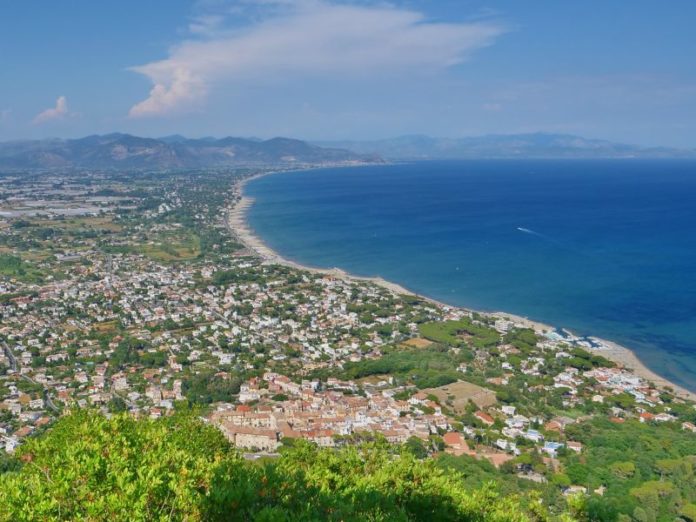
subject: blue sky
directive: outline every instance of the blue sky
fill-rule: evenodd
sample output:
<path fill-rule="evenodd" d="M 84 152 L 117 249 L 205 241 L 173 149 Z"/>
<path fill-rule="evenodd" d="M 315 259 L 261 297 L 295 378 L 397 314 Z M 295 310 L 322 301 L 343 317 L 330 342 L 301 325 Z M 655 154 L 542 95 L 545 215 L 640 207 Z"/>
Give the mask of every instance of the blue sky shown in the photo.
<path fill-rule="evenodd" d="M 312 0 L 171 0 L 154 2 L 74 0 L 55 2 L 26 1 L 0 3 L 0 139 L 70 137 L 119 131 L 151 136 L 179 133 L 189 136 L 226 135 L 269 137 L 281 135 L 312 139 L 380 138 L 413 133 L 455 137 L 493 133 L 560 132 L 647 145 L 696 147 L 696 3 L 691 0 L 652 1 L 644 0 L 531 0 L 406 0 L 393 2 Z"/>

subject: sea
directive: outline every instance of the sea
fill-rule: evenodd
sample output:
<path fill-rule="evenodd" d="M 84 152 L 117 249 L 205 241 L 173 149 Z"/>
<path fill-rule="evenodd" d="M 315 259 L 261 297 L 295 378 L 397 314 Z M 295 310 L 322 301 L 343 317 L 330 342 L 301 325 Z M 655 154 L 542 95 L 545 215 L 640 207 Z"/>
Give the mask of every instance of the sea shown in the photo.
<path fill-rule="evenodd" d="M 282 256 L 310 267 L 340 268 L 360 276 L 380 276 L 413 291 L 453 305 L 488 311 L 505 311 L 586 335 L 608 339 L 632 349 L 645 365 L 670 380 L 696 392 L 696 160 L 521 160 L 422 161 L 410 163 L 321 169 L 274 174 L 250 181 L 244 193 L 256 199 L 248 214 L 249 225 L 259 237 Z"/>

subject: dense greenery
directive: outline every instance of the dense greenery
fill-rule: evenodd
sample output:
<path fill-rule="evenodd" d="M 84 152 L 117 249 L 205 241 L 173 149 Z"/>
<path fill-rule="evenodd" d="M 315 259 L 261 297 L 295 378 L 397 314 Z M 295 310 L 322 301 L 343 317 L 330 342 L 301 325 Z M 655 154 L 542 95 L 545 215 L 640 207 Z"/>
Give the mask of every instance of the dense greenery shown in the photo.
<path fill-rule="evenodd" d="M 454 354 L 445 348 L 434 346 L 429 348 L 419 349 L 385 349 L 385 354 L 380 359 L 368 359 L 353 363 L 349 362 L 344 365 L 344 377 L 352 379 L 366 377 L 372 375 L 381 375 L 388 374 L 402 380 L 407 380 L 414 383 L 419 389 L 437 387 L 457 381 L 461 375 L 456 370 L 458 363 L 470 359 L 470 353 L 464 351 Z"/>
<path fill-rule="evenodd" d="M 41 271 L 36 269 L 34 266 L 26 262 L 17 256 L 6 254 L 0 254 L 0 276 L 6 276 L 13 277 L 30 282 L 40 282 L 42 279 Z"/>
<path fill-rule="evenodd" d="M 550 493 L 557 493 L 553 488 L 519 477 L 512 473 L 505 473 L 497 469 L 492 463 L 485 459 L 479 459 L 467 455 L 455 456 L 445 453 L 441 453 L 436 458 L 437 465 L 446 470 L 453 470 L 462 474 L 465 484 L 470 487 L 476 487 L 487 482 L 494 482 L 501 493 L 505 495 L 516 494 L 529 490 L 536 490 L 550 496 Z M 506 469 L 516 469 L 516 465 Z M 553 500 L 558 502 L 557 497 Z"/>
<path fill-rule="evenodd" d="M 500 336 L 494 329 L 485 326 L 474 324 L 468 317 L 457 321 L 447 321 L 433 322 L 422 324 L 419 328 L 421 333 L 425 338 L 435 342 L 457 347 L 471 345 L 478 348 L 495 346 L 499 340 Z"/>
<path fill-rule="evenodd" d="M 584 443 L 585 449 L 582 455 L 568 454 L 564 460 L 564 472 L 574 484 L 584 485 L 591 491 L 606 487 L 603 497 L 591 497 L 589 509 L 601 509 L 601 516 L 597 512 L 595 519 L 614 520 L 622 514 L 631 516 L 634 520 L 645 522 L 660 520 L 673 520 L 678 513 L 690 520 L 696 520 L 686 515 L 696 501 L 696 437 L 691 433 L 682 431 L 678 425 L 649 425 L 634 421 L 616 424 L 600 418 L 579 425 L 569 426 L 568 435 Z"/>
<path fill-rule="evenodd" d="M 239 391 L 242 380 L 239 376 L 232 377 L 215 375 L 214 370 L 207 370 L 192 375 L 184 381 L 184 392 L 187 398 L 191 403 L 200 404 L 208 404 L 219 401 L 231 401 Z"/>
<path fill-rule="evenodd" d="M 338 450 L 319 450 L 308 444 L 296 444 L 284 451 L 280 458 L 259 463 L 247 462 L 228 444 L 218 430 L 199 421 L 191 413 L 158 420 L 137 420 L 122 414 L 108 419 L 96 413 L 80 412 L 63 418 L 47 434 L 29 441 L 21 450 L 22 468 L 0 474 L 0 520 L 265 520 L 466 520 L 521 521 L 547 518 L 539 504 L 532 501 L 526 507 L 514 496 L 501 496 L 490 487 L 467 489 L 461 475 L 455 471 L 445 472 L 431 460 L 420 461 L 407 451 L 397 454 L 381 444 Z"/>

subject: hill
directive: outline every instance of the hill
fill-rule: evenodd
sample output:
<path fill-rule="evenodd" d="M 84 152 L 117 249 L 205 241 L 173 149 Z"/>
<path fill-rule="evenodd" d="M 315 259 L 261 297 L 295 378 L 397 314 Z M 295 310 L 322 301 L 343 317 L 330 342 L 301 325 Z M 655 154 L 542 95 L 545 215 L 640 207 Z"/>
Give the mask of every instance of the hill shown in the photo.
<path fill-rule="evenodd" d="M 293 139 L 277 138 L 263 140 L 230 137 L 219 139 L 212 138 L 190 139 L 175 135 L 159 139 L 138 137 L 127 134 L 114 133 L 106 135 L 93 135 L 78 139 L 58 139 L 5 142 L 0 144 L 0 168 L 9 169 L 83 168 L 104 169 L 148 169 L 201 168 L 252 165 L 287 165 L 378 161 L 378 158 L 335 148 L 326 148 Z"/>
<path fill-rule="evenodd" d="M 454 139 L 415 135 L 372 141 L 348 141 L 316 142 L 323 146 L 340 147 L 362 154 L 376 154 L 388 159 L 455 159 L 478 158 L 653 158 L 696 158 L 696 149 L 679 149 L 660 147 L 643 147 L 564 134 L 532 133 L 530 134 L 492 135 Z"/>
<path fill-rule="evenodd" d="M 0 472 L 0 520 L 257 520 L 262 521 L 319 520 L 439 520 L 501 521 L 524 522 L 533 517 L 515 496 L 501 497 L 489 487 L 467 491 L 460 474 L 454 470 L 446 472 L 436 467 L 433 461 L 420 461 L 407 452 L 396 455 L 377 443 L 361 449 L 321 450 L 307 444 L 288 449 L 278 458 L 259 463 L 245 460 L 227 442 L 219 431 L 188 414 L 157 420 L 137 420 L 122 414 L 108 419 L 97 413 L 80 412 L 63 418 L 48 432 L 22 447 L 19 470 Z M 535 501 L 531 503 L 536 507 L 534 520 L 545 519 Z"/>

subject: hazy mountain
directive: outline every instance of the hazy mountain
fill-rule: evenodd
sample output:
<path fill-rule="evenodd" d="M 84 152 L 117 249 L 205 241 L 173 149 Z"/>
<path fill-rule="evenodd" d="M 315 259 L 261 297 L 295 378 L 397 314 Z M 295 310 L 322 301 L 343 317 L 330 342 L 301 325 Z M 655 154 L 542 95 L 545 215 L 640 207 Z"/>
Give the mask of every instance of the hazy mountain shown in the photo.
<path fill-rule="evenodd" d="M 534 134 L 492 135 L 454 139 L 414 135 L 374 141 L 346 141 L 316 142 L 317 145 L 343 148 L 362 154 L 376 154 L 387 159 L 449 159 L 472 158 L 621 158 L 640 157 L 644 158 L 689 157 L 696 157 L 696 149 L 649 148 L 563 134 L 533 133 Z"/>
<path fill-rule="evenodd" d="M 380 161 L 380 157 L 390 159 L 521 158 L 622 158 L 639 157 L 646 158 L 689 157 L 696 158 L 696 149 L 648 148 L 568 135 L 538 133 L 534 134 L 498 135 L 452 139 L 414 135 L 375 141 L 346 141 L 309 143 L 295 139 L 277 138 L 266 140 L 233 137 L 189 139 L 178 134 L 155 139 L 114 133 L 106 135 L 93 135 L 78 139 L 56 139 L 17 141 L 0 143 L 0 168 L 9 169 L 54 168 L 117 168 L 140 169 L 195 168 L 252 165 L 281 165 Z"/>
<path fill-rule="evenodd" d="M 283 138 L 264 140 L 228 137 L 220 139 L 211 138 L 189 139 L 177 134 L 158 139 L 138 137 L 126 134 L 115 133 L 107 135 L 93 135 L 78 139 L 58 139 L 6 142 L 0 144 L 0 169 L 59 168 L 71 167 L 108 169 L 113 168 L 143 169 L 190 168 L 272 164 L 308 164 L 363 161 L 380 161 L 375 157 L 369 157 L 350 151 L 333 148 L 325 148 L 298 140 Z"/>

